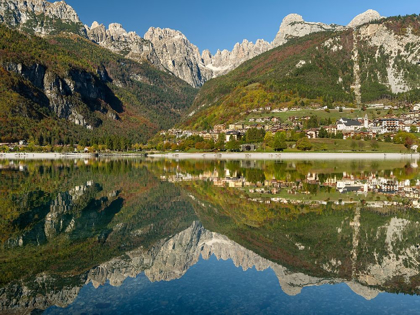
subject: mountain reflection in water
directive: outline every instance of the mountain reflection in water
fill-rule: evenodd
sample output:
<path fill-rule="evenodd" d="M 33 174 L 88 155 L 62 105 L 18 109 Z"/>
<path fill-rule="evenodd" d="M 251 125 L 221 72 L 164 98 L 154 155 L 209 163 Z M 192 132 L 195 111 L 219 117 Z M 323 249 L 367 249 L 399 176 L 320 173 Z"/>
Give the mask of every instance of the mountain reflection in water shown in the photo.
<path fill-rule="evenodd" d="M 151 283 L 180 279 L 202 259 L 209 260 L 212 256 L 222 261 L 231 261 L 243 270 L 272 271 L 277 278 L 281 288 L 288 296 L 298 296 L 303 288 L 344 283 L 355 293 L 367 300 L 373 300 L 382 292 L 414 294 L 417 302 L 419 291 L 419 227 L 420 215 L 416 209 L 416 193 L 420 176 L 414 164 L 396 161 L 352 163 L 289 162 L 285 163 L 263 162 L 179 161 L 112 160 L 82 162 L 74 161 L 3 163 L 0 170 L 0 223 L 2 245 L 0 255 L 0 312 L 10 314 L 27 313 L 37 309 L 55 313 L 68 306 L 77 301 L 82 288 L 92 284 L 96 289 L 104 286 L 123 287 L 129 278 L 138 279 L 144 275 Z M 386 181 L 396 183 L 394 191 L 381 191 L 380 185 L 365 190 L 341 191 L 338 182 L 349 181 L 369 186 L 374 177 L 378 183 Z M 373 207 L 372 202 L 381 203 L 382 207 Z"/>

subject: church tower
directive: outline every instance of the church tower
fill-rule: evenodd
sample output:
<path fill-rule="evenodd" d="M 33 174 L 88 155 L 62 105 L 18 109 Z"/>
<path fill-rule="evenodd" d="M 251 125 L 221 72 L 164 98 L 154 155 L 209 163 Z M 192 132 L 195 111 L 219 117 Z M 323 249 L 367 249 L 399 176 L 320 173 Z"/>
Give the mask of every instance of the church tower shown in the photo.
<path fill-rule="evenodd" d="M 369 121 L 367 113 L 364 118 L 364 128 L 368 129 L 369 125 Z"/>

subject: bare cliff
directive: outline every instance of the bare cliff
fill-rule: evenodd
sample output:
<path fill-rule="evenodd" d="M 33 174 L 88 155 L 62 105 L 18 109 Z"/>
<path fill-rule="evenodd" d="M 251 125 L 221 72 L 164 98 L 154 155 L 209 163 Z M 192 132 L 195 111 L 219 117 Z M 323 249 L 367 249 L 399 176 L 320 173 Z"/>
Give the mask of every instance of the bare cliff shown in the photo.
<path fill-rule="evenodd" d="M 0 22 L 5 23 L 12 27 L 20 29 L 27 32 L 45 35 L 55 34 L 64 31 L 73 32 L 84 36 L 84 30 L 83 25 L 74 9 L 63 1 L 58 1 L 53 3 L 43 0 L 0 0 Z"/>

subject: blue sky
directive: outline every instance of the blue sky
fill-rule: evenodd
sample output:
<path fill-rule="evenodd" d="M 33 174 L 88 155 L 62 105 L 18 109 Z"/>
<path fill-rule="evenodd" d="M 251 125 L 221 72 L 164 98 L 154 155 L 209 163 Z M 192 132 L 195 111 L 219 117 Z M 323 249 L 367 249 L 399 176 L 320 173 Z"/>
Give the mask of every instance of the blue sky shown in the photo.
<path fill-rule="evenodd" d="M 209 49 L 213 54 L 219 49 L 232 49 L 235 43 L 247 39 L 254 42 L 260 38 L 270 41 L 274 39 L 283 18 L 290 13 L 298 13 L 307 21 L 339 24 L 344 25 L 348 24 L 354 16 L 369 9 L 377 10 L 382 16 L 402 15 L 420 13 L 420 5 L 419 0 L 402 0 L 398 1 L 378 0 L 351 0 L 347 1 L 337 0 L 287 0 L 258 0 L 254 1 L 242 0 L 154 0 L 150 1 L 138 0 L 66 0 L 77 12 L 83 23 L 90 25 L 95 20 L 106 25 L 114 22 L 121 23 L 127 31 L 136 31 L 141 37 L 152 26 L 179 30 L 184 33 L 191 42 L 198 46 L 200 50 Z"/>

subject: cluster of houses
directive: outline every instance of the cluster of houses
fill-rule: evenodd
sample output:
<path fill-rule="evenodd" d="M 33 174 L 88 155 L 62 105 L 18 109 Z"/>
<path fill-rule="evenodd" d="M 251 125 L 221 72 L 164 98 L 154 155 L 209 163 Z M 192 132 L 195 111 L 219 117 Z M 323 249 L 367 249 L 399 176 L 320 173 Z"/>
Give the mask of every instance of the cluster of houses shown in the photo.
<path fill-rule="evenodd" d="M 26 140 L 20 140 L 19 142 L 15 143 L 0 143 L 0 147 L 7 147 L 10 151 L 14 151 L 19 149 L 20 148 L 27 146 L 28 144 Z"/>
<path fill-rule="evenodd" d="M 263 129 L 267 132 L 269 131 L 273 133 L 280 131 L 295 130 L 302 132 L 310 139 L 318 138 L 322 127 L 328 134 L 335 135 L 341 133 L 344 139 L 351 138 L 359 134 L 363 138 L 373 138 L 379 135 L 388 134 L 392 135 L 400 131 L 412 132 L 410 131 L 420 132 L 420 104 L 415 104 L 410 111 L 397 117 L 390 115 L 381 118 L 369 119 L 368 115 L 358 118 L 353 119 L 342 117 L 333 124 L 325 126 L 303 130 L 306 122 L 311 119 L 311 116 L 305 116 L 301 117 L 295 116 L 291 116 L 283 123 L 279 117 L 272 116 L 253 118 L 249 118 L 247 123 L 240 122 L 227 125 L 223 124 L 215 125 L 213 129 L 208 131 L 195 131 L 176 129 L 171 129 L 166 132 L 162 132 L 163 136 L 168 134 L 179 138 L 188 137 L 194 135 L 200 136 L 204 139 L 217 141 L 221 132 L 226 135 L 225 141 L 228 142 L 232 139 L 236 140 L 242 137 L 248 129 L 252 128 Z M 369 107 L 377 109 L 387 109 L 383 104 L 374 104 Z M 269 107 L 252 110 L 257 112 L 271 110 Z"/>
<path fill-rule="evenodd" d="M 343 138 L 353 137 L 357 134 L 373 137 L 377 135 L 390 134 L 394 134 L 400 131 L 410 132 L 414 126 L 416 132 L 420 132 L 420 112 L 415 114 L 417 119 L 419 116 L 419 120 L 413 118 L 411 113 L 402 115 L 398 118 L 392 117 L 381 118 L 370 120 L 367 115 L 363 118 L 355 119 L 340 118 L 335 125 L 323 127 L 328 133 L 337 134 L 337 132 L 343 133 Z M 315 132 L 308 135 L 309 138 L 316 137 L 319 133 L 320 127 Z"/>
<path fill-rule="evenodd" d="M 321 182 L 317 173 L 308 173 L 306 179 L 293 181 L 271 179 L 267 179 L 262 182 L 252 182 L 235 172 L 225 169 L 221 175 L 218 170 L 208 171 L 198 175 L 193 175 L 188 173 L 184 173 L 179 170 L 170 174 L 161 176 L 161 180 L 172 182 L 199 181 L 208 181 L 217 187 L 242 189 L 248 192 L 250 197 L 250 201 L 255 201 L 267 203 L 275 202 L 294 203 L 291 199 L 278 196 L 282 190 L 289 195 L 308 195 L 312 194 L 306 188 L 308 184 L 318 185 L 321 187 L 330 187 L 342 194 L 368 197 L 368 193 L 375 193 L 376 195 L 395 196 L 411 200 L 410 207 L 420 208 L 420 180 L 416 180 L 414 184 L 409 180 L 398 180 L 392 172 L 388 177 L 382 177 L 378 176 L 374 173 L 360 175 L 356 178 L 353 174 L 344 173 L 339 178 L 332 176 Z M 367 202 L 373 207 L 387 203 L 387 205 L 401 205 L 397 202 L 371 200 L 373 201 Z M 308 200 L 297 200 L 293 198 L 297 203 L 303 203 L 307 202 L 312 204 L 318 202 L 312 199 Z M 417 162 L 413 162 L 411 166 L 417 169 L 418 165 Z M 262 194 L 272 197 L 262 198 L 258 196 Z M 319 199 L 318 203 L 324 203 L 325 201 Z"/>

